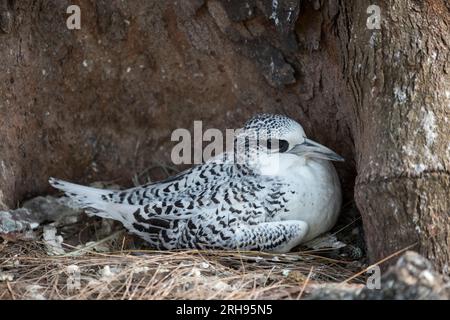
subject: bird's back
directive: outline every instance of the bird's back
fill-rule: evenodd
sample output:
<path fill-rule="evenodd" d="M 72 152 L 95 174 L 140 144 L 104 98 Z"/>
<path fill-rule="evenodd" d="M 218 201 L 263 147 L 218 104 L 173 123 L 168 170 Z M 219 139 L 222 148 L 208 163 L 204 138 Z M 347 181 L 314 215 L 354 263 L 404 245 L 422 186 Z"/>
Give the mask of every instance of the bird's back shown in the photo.
<path fill-rule="evenodd" d="M 239 223 L 251 225 L 272 220 L 275 215 L 286 206 L 281 189 L 282 185 L 276 178 L 260 176 L 244 165 L 237 164 L 227 158 L 222 157 L 204 163 L 163 181 L 121 191 L 104 190 L 81 186 L 54 179 L 49 180 L 54 187 L 62 190 L 76 201 L 91 214 L 120 221 L 127 229 L 143 238 L 155 247 L 164 249 L 203 247 L 230 247 L 231 235 L 225 235 L 223 230 Z M 211 239 L 217 239 L 216 245 Z"/>

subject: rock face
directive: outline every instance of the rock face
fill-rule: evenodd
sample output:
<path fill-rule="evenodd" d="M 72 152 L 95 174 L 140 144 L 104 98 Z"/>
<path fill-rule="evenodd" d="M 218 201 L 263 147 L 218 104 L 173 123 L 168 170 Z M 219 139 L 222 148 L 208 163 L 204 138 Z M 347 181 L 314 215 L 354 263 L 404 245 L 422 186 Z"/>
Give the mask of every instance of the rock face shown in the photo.
<path fill-rule="evenodd" d="M 446 300 L 450 299 L 450 283 L 449 278 L 445 278 L 434 269 L 431 262 L 415 252 L 409 251 L 404 254 L 398 261 L 396 265 L 390 268 L 386 274 L 381 279 L 381 290 L 371 290 L 365 287 L 358 296 L 359 299 L 394 299 L 398 300 L 425 299 L 441 299 Z"/>
<path fill-rule="evenodd" d="M 303 123 L 308 134 L 339 152 L 350 161 L 338 168 L 351 196 L 354 174 L 350 133 L 343 113 L 344 103 L 334 85 L 339 79 L 337 65 L 317 47 L 322 36 L 319 23 L 298 30 L 299 42 L 292 36 L 299 11 L 298 0 L 288 22 L 276 27 L 274 19 L 278 12 L 287 17 L 286 9 L 278 8 L 272 19 L 268 5 L 253 1 L 233 1 L 224 7 L 227 1 L 153 1 L 83 0 L 78 2 L 81 10 L 81 30 L 69 30 L 66 26 L 68 1 L 2 1 L 0 40 L 0 158 L 0 204 L 4 207 L 13 207 L 20 201 L 51 190 L 46 182 L 50 175 L 82 182 L 115 180 L 125 186 L 130 185 L 132 176 L 158 163 L 170 163 L 170 152 L 175 143 L 170 141 L 172 131 L 177 128 L 193 129 L 193 120 L 203 120 L 203 128 L 237 128 L 249 117 L 258 112 L 284 112 Z M 304 14 L 322 21 L 322 14 L 308 5 Z M 161 172 L 152 170 L 153 178 L 161 178 Z M 246 4 L 252 8 L 253 15 L 247 16 Z M 246 27 L 242 21 L 252 16 Z"/>
<path fill-rule="evenodd" d="M 310 295 L 308 299 L 335 299 L 358 300 L 413 300 L 434 299 L 446 300 L 450 299 L 450 279 L 443 276 L 435 271 L 430 261 L 413 251 L 408 251 L 397 261 L 396 265 L 390 267 L 386 273 L 381 278 L 380 289 L 358 288 L 350 288 L 344 289 L 337 286 L 330 286 L 314 290 Z"/>

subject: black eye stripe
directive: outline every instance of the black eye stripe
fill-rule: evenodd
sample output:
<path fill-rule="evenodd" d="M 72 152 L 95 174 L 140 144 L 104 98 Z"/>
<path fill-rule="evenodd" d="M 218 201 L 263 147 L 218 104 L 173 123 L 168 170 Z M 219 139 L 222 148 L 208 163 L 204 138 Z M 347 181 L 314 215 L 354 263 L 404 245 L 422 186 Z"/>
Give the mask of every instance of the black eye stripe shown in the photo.
<path fill-rule="evenodd" d="M 284 140 L 270 139 L 268 139 L 266 143 L 267 150 L 268 149 L 278 149 L 280 153 L 285 152 L 289 149 L 289 145 L 288 141 Z"/>

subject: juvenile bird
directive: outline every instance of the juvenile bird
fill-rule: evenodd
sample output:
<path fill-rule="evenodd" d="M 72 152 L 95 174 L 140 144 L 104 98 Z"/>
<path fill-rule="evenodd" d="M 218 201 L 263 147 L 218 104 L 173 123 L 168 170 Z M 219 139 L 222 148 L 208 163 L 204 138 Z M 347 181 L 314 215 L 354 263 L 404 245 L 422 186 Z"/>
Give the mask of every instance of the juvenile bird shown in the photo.
<path fill-rule="evenodd" d="M 234 148 L 168 179 L 121 191 L 106 190 L 83 186 L 52 178 L 48 181 L 52 186 L 63 191 L 90 214 L 119 221 L 131 232 L 141 237 L 156 249 L 183 249 L 192 248 L 203 249 L 256 250 L 282 253 L 316 237 L 332 228 L 336 221 L 341 207 L 341 190 L 337 173 L 330 161 L 344 161 L 341 157 L 331 150 L 307 138 L 301 124 L 283 115 L 259 114 L 247 121 L 243 129 L 235 135 Z"/>

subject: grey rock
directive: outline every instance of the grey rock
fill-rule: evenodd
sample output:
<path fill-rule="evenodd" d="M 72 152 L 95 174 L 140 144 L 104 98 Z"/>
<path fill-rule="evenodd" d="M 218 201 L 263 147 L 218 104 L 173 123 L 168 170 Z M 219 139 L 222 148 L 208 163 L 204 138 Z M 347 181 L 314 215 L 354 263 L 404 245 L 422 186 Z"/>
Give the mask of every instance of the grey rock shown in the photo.
<path fill-rule="evenodd" d="M 72 205 L 70 199 L 64 197 L 62 198 L 48 196 L 46 197 L 37 197 L 25 202 L 22 207 L 14 210 L 0 211 L 0 234 L 5 234 L 23 232 L 36 229 L 40 225 L 45 222 L 53 221 L 57 225 L 62 225 L 75 222 L 83 211 L 80 209 Z"/>
<path fill-rule="evenodd" d="M 344 299 L 351 300 L 446 300 L 450 299 L 450 280 L 445 276 L 435 271 L 430 261 L 413 251 L 407 251 L 397 262 L 394 266 L 391 266 L 385 274 L 381 278 L 381 284 L 380 289 L 371 289 L 366 286 L 362 287 L 346 287 L 338 285 L 332 286 L 328 285 L 313 290 L 308 297 L 308 299 L 321 300 L 325 299 L 338 300 Z"/>

